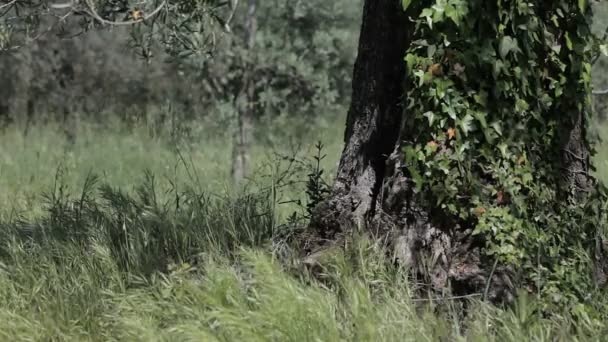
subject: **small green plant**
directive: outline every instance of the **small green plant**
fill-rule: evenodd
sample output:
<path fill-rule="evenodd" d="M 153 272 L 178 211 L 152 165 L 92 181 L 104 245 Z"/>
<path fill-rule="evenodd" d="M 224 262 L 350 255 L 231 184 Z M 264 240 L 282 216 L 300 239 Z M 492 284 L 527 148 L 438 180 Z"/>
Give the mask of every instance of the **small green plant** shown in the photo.
<path fill-rule="evenodd" d="M 321 162 L 326 156 L 323 151 L 324 145 L 319 141 L 315 146 L 316 153 L 313 157 L 312 165 L 310 165 L 310 171 L 307 176 L 306 191 L 308 199 L 306 206 L 307 211 L 309 215 L 312 215 L 313 210 L 330 194 L 330 187 L 324 179 L 324 171 L 321 166 Z"/>
<path fill-rule="evenodd" d="M 122 270 L 139 275 L 148 275 L 165 270 L 173 263 L 193 262 L 201 253 L 217 253 L 228 256 L 242 247 L 262 246 L 273 237 L 275 212 L 265 193 L 257 194 L 244 194 L 231 199 L 225 198 L 214 199 L 211 195 L 199 192 L 187 187 L 180 189 L 173 187 L 160 192 L 154 176 L 147 171 L 143 182 L 136 189 L 136 196 L 107 185 L 99 185 L 99 178 L 93 174 L 87 177 L 80 195 L 73 198 L 68 192 L 58 176 L 57 189 L 47 196 L 47 215 L 34 223 L 23 222 L 14 229 L 18 236 L 27 237 L 32 242 L 44 246 L 64 243 L 73 244 L 85 249 L 102 242 Z"/>

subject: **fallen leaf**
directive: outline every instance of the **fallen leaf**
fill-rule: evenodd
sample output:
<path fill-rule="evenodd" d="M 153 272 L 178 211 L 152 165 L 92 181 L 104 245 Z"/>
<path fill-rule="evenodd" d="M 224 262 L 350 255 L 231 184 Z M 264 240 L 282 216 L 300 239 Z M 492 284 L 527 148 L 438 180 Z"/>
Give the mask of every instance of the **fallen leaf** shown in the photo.
<path fill-rule="evenodd" d="M 438 77 L 443 75 L 443 68 L 441 64 L 437 63 L 436 63 L 429 66 L 428 71 L 429 72 L 434 76 Z"/>
<path fill-rule="evenodd" d="M 456 135 L 456 129 L 454 128 L 450 128 L 447 130 L 447 134 L 449 139 L 453 139 Z"/>
<path fill-rule="evenodd" d="M 482 207 L 478 207 L 473 210 L 474 214 L 478 217 L 480 217 L 484 214 L 486 213 L 486 209 Z"/>

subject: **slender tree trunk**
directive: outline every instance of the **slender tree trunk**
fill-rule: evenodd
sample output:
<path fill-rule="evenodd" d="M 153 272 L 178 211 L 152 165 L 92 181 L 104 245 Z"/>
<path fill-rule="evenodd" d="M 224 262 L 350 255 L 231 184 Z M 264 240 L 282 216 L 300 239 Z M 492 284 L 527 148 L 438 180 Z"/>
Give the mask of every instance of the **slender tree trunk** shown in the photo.
<path fill-rule="evenodd" d="M 511 272 L 482 257 L 481 250 L 484 244 L 473 236 L 471 227 L 443 227 L 436 224 L 443 213 L 431 213 L 421 207 L 405 173 L 404 156 L 402 152 L 403 141 L 416 135 L 415 129 L 405 124 L 409 114 L 403 106 L 404 100 L 405 64 L 403 60 L 413 29 L 412 24 L 404 14 L 399 1 L 389 0 L 365 0 L 358 55 L 354 68 L 352 101 L 346 123 L 345 144 L 331 196 L 315 209 L 310 226 L 320 241 L 336 241 L 354 230 L 361 229 L 387 240 L 395 261 L 409 267 L 412 273 L 422 277 L 421 281 L 433 289 L 454 294 L 464 294 L 487 291 L 488 299 L 509 300 L 512 296 Z M 571 189 L 588 189 L 589 152 L 585 147 L 581 115 L 566 130 L 563 159 L 564 179 Z M 323 248 L 323 242 L 319 242 L 312 248 Z M 315 253 L 311 248 L 308 253 Z"/>
<path fill-rule="evenodd" d="M 4 129 L 12 122 L 12 118 L 10 114 L 10 110 L 9 99 L 11 96 L 12 84 L 8 83 L 10 84 L 5 84 L 0 86 L 0 128 Z"/>
<path fill-rule="evenodd" d="M 24 131 L 24 136 L 27 136 L 29 133 L 29 131 L 34 122 L 34 114 L 35 116 L 34 109 L 35 105 L 34 100 L 35 102 L 35 96 L 30 96 L 27 100 L 27 108 Z"/>
<path fill-rule="evenodd" d="M 234 139 L 232 169 L 232 175 L 235 183 L 239 183 L 247 176 L 250 159 L 250 147 L 252 143 L 252 139 L 255 93 L 254 81 L 252 71 L 252 66 L 245 68 L 243 94 L 245 98 L 243 105 L 239 103 L 237 98 L 238 116 L 237 128 L 234 134 Z M 255 38 L 257 31 L 257 20 L 256 16 L 257 4 L 257 0 L 248 0 L 247 16 L 246 21 L 246 46 L 251 57 L 252 51 L 255 46 Z M 253 63 L 250 58 L 247 63 Z"/>
<path fill-rule="evenodd" d="M 33 96 L 31 82 L 35 82 L 32 72 L 34 65 L 31 52 L 23 51 L 18 51 L 16 55 L 9 58 L 18 58 L 20 67 L 13 71 L 12 72 L 13 81 L 11 94 L 8 100 L 8 110 L 14 121 L 21 127 L 25 127 L 28 113 L 28 103 Z M 11 61 L 11 63 L 18 63 L 15 61 Z"/>

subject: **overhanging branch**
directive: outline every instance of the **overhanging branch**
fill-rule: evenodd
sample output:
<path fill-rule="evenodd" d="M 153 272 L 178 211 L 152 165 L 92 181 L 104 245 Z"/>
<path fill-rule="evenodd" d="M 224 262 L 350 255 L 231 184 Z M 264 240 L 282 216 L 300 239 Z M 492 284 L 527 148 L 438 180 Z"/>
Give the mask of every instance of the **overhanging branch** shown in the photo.
<path fill-rule="evenodd" d="M 86 0 L 86 8 L 85 12 L 97 21 L 101 23 L 101 24 L 114 26 L 131 25 L 143 22 L 155 16 L 164 8 L 166 4 L 166 0 L 161 3 L 157 8 L 148 14 L 132 20 L 122 21 L 112 21 L 102 18 L 97 12 L 94 5 L 91 0 Z"/>
<path fill-rule="evenodd" d="M 608 89 L 604 89 L 602 90 L 596 90 L 592 91 L 592 94 L 595 95 L 608 95 Z"/>
<path fill-rule="evenodd" d="M 7 3 L 3 4 L 0 5 L 0 10 L 5 9 L 3 8 L 7 8 L 15 4 L 18 0 L 12 0 Z"/>
<path fill-rule="evenodd" d="M 105 19 L 98 13 L 92 0 L 84 0 L 84 9 L 80 9 L 76 8 L 78 4 L 73 1 L 65 3 L 59 3 L 50 5 L 51 8 L 56 9 L 70 9 L 74 12 L 83 12 L 92 18 L 96 21 L 103 25 L 118 26 L 125 26 L 132 25 L 143 22 L 150 19 L 158 14 L 166 5 L 167 1 L 165 0 L 151 12 L 142 16 L 131 20 L 121 21 L 114 21 Z"/>

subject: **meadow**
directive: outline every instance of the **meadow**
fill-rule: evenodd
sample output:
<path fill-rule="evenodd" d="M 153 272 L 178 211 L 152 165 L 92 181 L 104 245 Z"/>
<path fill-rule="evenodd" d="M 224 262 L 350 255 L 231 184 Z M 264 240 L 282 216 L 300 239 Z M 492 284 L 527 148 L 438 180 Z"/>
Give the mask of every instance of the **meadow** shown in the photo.
<path fill-rule="evenodd" d="M 253 174 L 244 184 L 234 185 L 230 178 L 231 135 L 217 123 L 200 121 L 185 134 L 144 124 L 127 127 L 117 124 L 80 123 L 75 143 L 69 145 L 60 126 L 42 125 L 31 128 L 26 136 L 18 126 L 10 126 L 0 134 L 0 341 L 502 341 L 602 341 L 608 336 L 608 328 L 600 313 L 579 305 L 547 316 L 536 300 L 522 293 L 513 306 L 501 309 L 485 303 L 481 297 L 443 299 L 423 296 L 414 291 L 407 275 L 387 260 L 381 247 L 361 236 L 353 236 L 348 245 L 324 256 L 314 273 L 303 265 L 289 243 L 290 233 L 306 224 L 307 179 L 322 169 L 324 180 L 330 184 L 342 145 L 344 117 L 334 116 L 306 124 L 278 119 L 264 123 L 265 136 L 257 136 L 252 152 Z M 596 160 L 598 178 L 608 182 L 608 146 L 600 146 Z M 317 141 L 323 142 L 321 165 L 316 165 Z M 607 137 L 608 125 L 599 130 Z"/>

